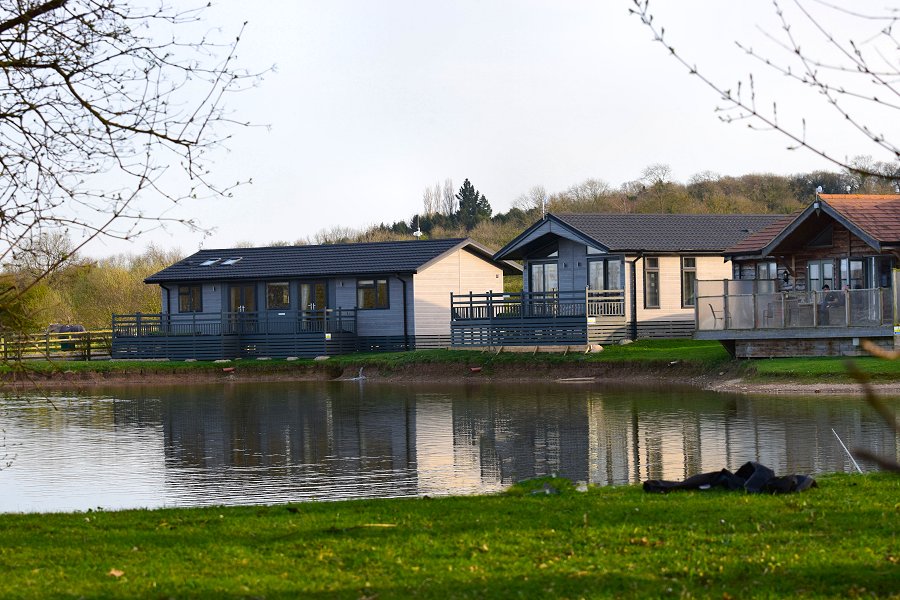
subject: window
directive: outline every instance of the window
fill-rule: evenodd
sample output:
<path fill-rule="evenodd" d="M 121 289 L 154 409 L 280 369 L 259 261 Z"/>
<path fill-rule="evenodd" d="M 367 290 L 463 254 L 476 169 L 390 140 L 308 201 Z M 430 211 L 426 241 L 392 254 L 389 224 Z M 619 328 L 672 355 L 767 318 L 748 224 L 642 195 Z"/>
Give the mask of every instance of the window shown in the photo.
<path fill-rule="evenodd" d="M 840 259 L 840 278 L 842 287 L 845 285 L 852 289 L 862 289 L 866 287 L 866 281 L 864 261 L 862 258 Z"/>
<path fill-rule="evenodd" d="M 622 261 L 619 257 L 618 258 L 606 259 L 590 260 L 588 264 L 588 284 L 590 289 L 597 290 L 617 290 L 622 289 Z"/>
<path fill-rule="evenodd" d="M 814 237 L 810 241 L 807 245 L 809 247 L 831 247 L 833 244 L 833 226 L 828 226 Z"/>
<path fill-rule="evenodd" d="M 682 300 L 682 308 L 695 307 L 696 262 L 696 258 L 692 257 L 682 257 L 681 264 Z"/>
<path fill-rule="evenodd" d="M 832 260 L 817 260 L 808 262 L 807 274 L 808 278 L 808 290 L 813 291 L 819 291 L 823 289 L 823 286 L 828 285 L 830 289 L 834 289 L 834 264 Z"/>
<path fill-rule="evenodd" d="M 558 291 L 558 270 L 556 262 L 550 263 L 532 263 L 530 266 L 530 291 L 536 293 Z"/>
<path fill-rule="evenodd" d="M 222 263 L 222 265 L 229 265 L 227 266 L 233 265 L 242 260 L 242 257 L 234 257 L 226 259 Z"/>
<path fill-rule="evenodd" d="M 202 289 L 200 285 L 181 285 L 178 291 L 178 305 L 180 313 L 198 312 L 202 312 Z"/>
<path fill-rule="evenodd" d="M 644 260 L 644 308 L 660 308 L 659 279 L 659 261 L 657 257 L 646 257 Z"/>
<path fill-rule="evenodd" d="M 221 258 L 211 258 L 205 260 L 201 262 L 199 266 L 211 266 L 215 264 L 221 260 Z"/>
<path fill-rule="evenodd" d="M 357 280 L 357 307 L 360 309 L 389 309 L 388 284 L 388 279 L 367 279 L 367 280 Z"/>
<path fill-rule="evenodd" d="M 770 280 L 777 279 L 777 266 L 775 262 L 762 262 L 756 264 L 757 270 L 757 280 Z"/>
<path fill-rule="evenodd" d="M 271 310 L 277 310 L 288 309 L 290 306 L 290 290 L 288 282 L 267 283 L 266 290 L 267 308 Z"/>

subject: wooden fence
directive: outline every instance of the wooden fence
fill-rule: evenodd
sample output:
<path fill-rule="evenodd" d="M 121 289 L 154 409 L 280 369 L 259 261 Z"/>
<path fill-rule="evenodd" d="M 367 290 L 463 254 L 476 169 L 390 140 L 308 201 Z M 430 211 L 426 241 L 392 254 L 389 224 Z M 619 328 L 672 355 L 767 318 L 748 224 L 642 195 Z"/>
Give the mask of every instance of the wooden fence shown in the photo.
<path fill-rule="evenodd" d="M 109 329 L 95 331 L 56 333 L 38 333 L 26 335 L 9 335 L 0 337 L 0 349 L 4 361 L 33 359 L 80 360 L 109 359 L 111 351 L 112 333 Z"/>

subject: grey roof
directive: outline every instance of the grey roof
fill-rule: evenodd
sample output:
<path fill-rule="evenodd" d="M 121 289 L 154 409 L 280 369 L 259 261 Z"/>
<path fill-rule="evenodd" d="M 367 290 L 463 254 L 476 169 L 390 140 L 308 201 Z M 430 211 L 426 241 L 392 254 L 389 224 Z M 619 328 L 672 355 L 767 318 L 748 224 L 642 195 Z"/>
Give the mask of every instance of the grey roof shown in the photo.
<path fill-rule="evenodd" d="M 721 252 L 737 243 L 750 234 L 763 228 L 780 219 L 784 215 L 755 215 L 667 214 L 559 214 L 554 216 L 560 221 L 602 244 L 612 252 L 642 251 L 647 252 Z"/>
<path fill-rule="evenodd" d="M 202 250 L 145 279 L 145 283 L 159 283 L 220 280 L 258 280 L 278 278 L 310 278 L 401 273 L 414 273 L 432 261 L 453 250 L 464 248 L 491 262 L 491 251 L 468 238 L 447 239 L 276 247 L 217 249 Z M 497 263 L 506 273 L 517 272 L 517 267 L 509 263 Z M 218 258 L 215 264 L 204 266 L 200 263 Z M 232 258 L 241 258 L 231 265 L 223 263 Z"/>
<path fill-rule="evenodd" d="M 567 238 L 609 253 L 635 253 L 720 254 L 747 236 L 780 219 L 782 215 L 637 214 L 548 214 L 516 237 L 494 255 L 494 260 L 527 259 L 532 253 L 545 249 L 554 239 Z"/>

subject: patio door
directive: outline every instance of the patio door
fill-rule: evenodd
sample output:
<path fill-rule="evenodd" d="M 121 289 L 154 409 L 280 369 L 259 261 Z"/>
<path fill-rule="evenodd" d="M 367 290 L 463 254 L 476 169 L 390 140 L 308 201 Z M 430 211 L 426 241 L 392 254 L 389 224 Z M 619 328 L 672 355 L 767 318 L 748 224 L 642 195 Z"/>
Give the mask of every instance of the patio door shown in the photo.
<path fill-rule="evenodd" d="M 257 321 L 256 288 L 256 284 L 233 284 L 229 286 L 229 311 L 231 315 L 232 331 L 239 333 L 252 333 L 255 329 L 255 325 Z"/>
<path fill-rule="evenodd" d="M 323 325 L 325 318 L 327 306 L 327 286 L 325 281 L 314 281 L 300 283 L 300 295 L 301 329 L 305 330 L 324 331 Z"/>

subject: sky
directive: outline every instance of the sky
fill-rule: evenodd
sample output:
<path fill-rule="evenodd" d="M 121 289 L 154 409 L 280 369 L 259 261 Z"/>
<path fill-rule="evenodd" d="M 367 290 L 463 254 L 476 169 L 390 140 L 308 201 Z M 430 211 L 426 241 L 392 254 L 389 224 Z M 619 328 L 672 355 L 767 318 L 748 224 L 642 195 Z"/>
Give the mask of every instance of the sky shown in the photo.
<path fill-rule="evenodd" d="M 361 228 L 406 219 L 421 210 L 423 189 L 451 177 L 456 190 L 467 177 L 489 200 L 495 212 L 507 211 L 517 197 L 538 184 L 552 194 L 592 177 L 616 186 L 638 178 L 645 167 L 658 163 L 669 165 L 677 182 L 707 170 L 723 175 L 762 173 L 788 174 L 835 167 L 807 150 L 788 150 L 789 141 L 778 133 L 749 129 L 746 122 L 724 124 L 715 109 L 725 103 L 669 56 L 638 17 L 630 14 L 631 0 L 456 0 L 449 2 L 398 0 L 267 0 L 257 3 L 223 0 L 208 10 L 203 22 L 231 36 L 247 21 L 237 61 L 252 70 L 274 66 L 257 87 L 227 101 L 236 116 L 261 126 L 235 129 L 227 150 L 214 154 L 213 171 L 224 181 L 253 179 L 228 198 L 191 201 L 168 214 L 195 219 L 207 232 L 196 234 L 176 226 L 127 242 L 95 241 L 84 252 L 95 256 L 142 251 L 150 242 L 187 253 L 200 249 L 307 239 L 333 227 Z M 771 37 L 779 33 L 777 16 L 770 1 L 660 0 L 652 4 L 656 25 L 665 27 L 667 40 L 704 74 L 730 88 L 753 72 L 759 106 L 777 103 L 780 123 L 798 125 L 805 118 L 807 136 L 842 158 L 865 154 L 891 159 L 844 124 L 821 98 L 742 53 L 735 40 L 783 57 Z M 849 36 L 847 15 L 830 15 L 832 27 Z M 794 14 L 796 36 L 812 35 Z"/>

